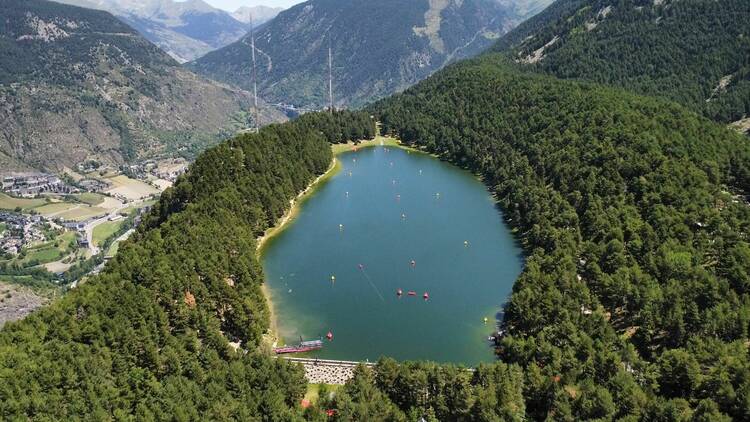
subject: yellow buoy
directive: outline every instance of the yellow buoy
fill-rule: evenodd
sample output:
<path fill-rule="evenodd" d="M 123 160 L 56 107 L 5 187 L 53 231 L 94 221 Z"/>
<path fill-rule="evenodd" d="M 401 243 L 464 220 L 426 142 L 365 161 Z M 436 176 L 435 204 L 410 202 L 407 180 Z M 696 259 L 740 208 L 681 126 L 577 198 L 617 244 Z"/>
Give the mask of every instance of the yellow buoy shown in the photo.
<path fill-rule="evenodd" d="M 468 240 L 465 240 L 464 242 L 464 246 L 468 246 L 469 244 Z"/>
<path fill-rule="evenodd" d="M 488 323 L 488 318 L 486 317 L 485 316 L 483 320 L 485 324 Z"/>
<path fill-rule="evenodd" d="M 331 281 L 334 282 L 335 282 L 336 277 L 333 275 L 331 277 Z"/>

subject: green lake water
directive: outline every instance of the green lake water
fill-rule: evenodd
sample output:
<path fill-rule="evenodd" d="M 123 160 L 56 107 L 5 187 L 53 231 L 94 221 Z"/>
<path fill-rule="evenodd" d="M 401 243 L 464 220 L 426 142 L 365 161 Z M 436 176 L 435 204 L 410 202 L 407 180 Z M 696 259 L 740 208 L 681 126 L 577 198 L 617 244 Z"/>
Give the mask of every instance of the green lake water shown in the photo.
<path fill-rule="evenodd" d="M 373 147 L 339 155 L 342 169 L 320 187 L 303 203 L 296 220 L 263 248 L 262 261 L 276 312 L 279 332 L 287 344 L 297 344 L 300 336 L 305 340 L 318 338 L 330 331 L 334 337 L 323 349 L 307 356 L 332 359 L 373 361 L 384 355 L 401 360 L 422 359 L 471 365 L 493 360 L 493 351 L 487 339 L 494 329 L 501 310 L 523 265 L 523 255 L 487 189 L 468 172 L 424 154 L 412 153 L 396 148 Z M 426 291 L 429 295 L 428 301 L 421 298 Z M 415 291 L 417 296 L 407 296 L 408 291 Z M 397 296 L 397 289 L 403 289 L 403 296 Z"/>

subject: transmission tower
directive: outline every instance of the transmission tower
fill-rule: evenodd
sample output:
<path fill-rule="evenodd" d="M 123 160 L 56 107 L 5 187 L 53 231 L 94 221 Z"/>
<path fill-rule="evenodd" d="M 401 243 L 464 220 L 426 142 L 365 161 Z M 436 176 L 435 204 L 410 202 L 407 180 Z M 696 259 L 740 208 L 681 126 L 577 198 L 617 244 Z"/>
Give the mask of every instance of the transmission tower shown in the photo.
<path fill-rule="evenodd" d="M 252 18 L 251 16 L 250 23 L 251 53 L 252 61 L 252 74 L 253 92 L 254 114 L 254 122 L 255 126 L 253 132 L 258 133 L 260 126 L 260 120 L 258 107 L 257 88 L 257 82 L 256 59 L 255 49 L 254 32 L 254 27 Z"/>
<path fill-rule="evenodd" d="M 331 39 L 331 35 L 329 31 L 328 38 L 328 58 L 329 76 L 328 86 L 329 102 L 329 110 L 332 114 L 334 110 L 333 90 L 332 87 L 332 56 Z"/>

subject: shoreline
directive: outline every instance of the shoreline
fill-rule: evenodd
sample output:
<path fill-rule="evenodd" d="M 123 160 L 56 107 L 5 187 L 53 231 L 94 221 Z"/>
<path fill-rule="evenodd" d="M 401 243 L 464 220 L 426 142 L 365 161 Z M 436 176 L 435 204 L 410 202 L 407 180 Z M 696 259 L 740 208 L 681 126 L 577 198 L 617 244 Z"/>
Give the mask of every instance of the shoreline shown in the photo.
<path fill-rule="evenodd" d="M 290 207 L 274 226 L 266 230 L 263 235 L 256 239 L 256 251 L 259 261 L 262 259 L 263 249 L 268 243 L 269 240 L 272 239 L 284 230 L 295 218 L 298 214 L 301 205 L 308 196 L 314 192 L 318 185 L 334 175 L 341 168 L 335 153 L 330 166 L 323 174 L 322 174 L 315 179 L 302 191 L 297 196 L 290 200 Z M 279 335 L 277 316 L 273 300 L 273 296 L 267 281 L 264 279 L 261 285 L 261 291 L 266 301 L 267 305 L 269 320 L 269 326 L 267 332 L 263 334 L 264 342 L 268 344 L 273 348 L 284 344 Z"/>

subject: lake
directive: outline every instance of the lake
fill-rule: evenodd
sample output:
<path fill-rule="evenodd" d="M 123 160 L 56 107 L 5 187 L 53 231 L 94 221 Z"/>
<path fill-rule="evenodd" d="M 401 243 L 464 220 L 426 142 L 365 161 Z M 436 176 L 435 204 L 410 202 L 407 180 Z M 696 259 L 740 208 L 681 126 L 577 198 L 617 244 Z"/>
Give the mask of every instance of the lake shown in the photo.
<path fill-rule="evenodd" d="M 338 155 L 342 169 L 305 199 L 295 220 L 263 247 L 261 257 L 276 314 L 279 334 L 287 344 L 321 337 L 330 331 L 334 336 L 322 349 L 305 356 L 332 359 L 373 361 L 384 355 L 401 360 L 430 360 L 474 365 L 493 360 L 493 351 L 487 338 L 495 329 L 499 314 L 523 265 L 523 255 L 486 187 L 470 173 L 428 155 L 391 147 L 378 146 Z"/>

